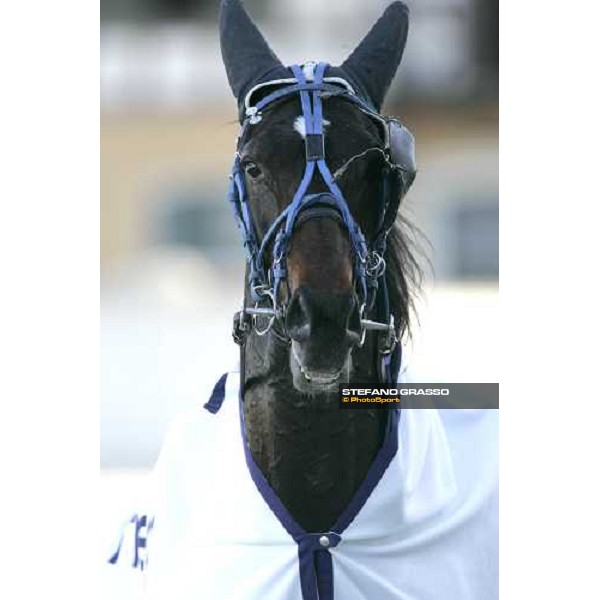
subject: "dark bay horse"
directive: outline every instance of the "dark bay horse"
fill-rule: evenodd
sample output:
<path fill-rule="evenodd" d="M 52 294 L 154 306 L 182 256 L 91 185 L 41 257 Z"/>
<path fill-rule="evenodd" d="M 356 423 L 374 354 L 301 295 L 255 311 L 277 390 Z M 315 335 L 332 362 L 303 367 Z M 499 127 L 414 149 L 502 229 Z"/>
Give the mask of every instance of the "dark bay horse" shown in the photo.
<path fill-rule="evenodd" d="M 241 126 L 232 185 L 232 198 L 248 254 L 244 310 L 236 316 L 237 339 L 241 345 L 241 378 L 247 439 L 255 461 L 293 518 L 307 531 L 327 531 L 347 505 L 365 477 L 382 442 L 389 411 L 338 409 L 338 383 L 346 381 L 381 382 L 382 341 L 390 332 L 365 326 L 382 319 L 391 326 L 394 346 L 408 328 L 412 296 L 421 276 L 411 249 L 410 227 L 399 211 L 400 200 L 412 182 L 414 168 L 393 155 L 404 142 L 398 124 L 377 114 L 402 58 L 408 30 L 408 9 L 400 2 L 393 3 L 341 67 L 317 66 L 311 62 L 293 70 L 283 67 L 238 0 L 224 0 L 221 13 L 221 47 L 229 82 L 239 104 Z M 307 181 L 301 195 L 298 191 L 311 161 L 320 166 Z M 359 284 L 363 277 L 370 285 L 366 294 Z M 276 237 L 288 224 L 287 239 Z M 302 207 L 290 217 L 294 202 Z M 361 256 L 361 238 L 368 252 Z M 300 83 L 303 90 L 289 90 Z"/>
<path fill-rule="evenodd" d="M 339 405 L 339 387 L 347 383 L 395 387 L 401 363 L 401 340 L 408 328 L 411 301 L 420 284 L 420 272 L 413 254 L 412 229 L 404 218 L 402 200 L 416 176 L 413 136 L 402 123 L 379 112 L 402 56 L 408 28 L 408 9 L 395 1 L 340 67 L 316 61 L 285 67 L 274 54 L 238 0 L 222 0 L 221 47 L 230 85 L 238 101 L 240 128 L 228 198 L 243 239 L 247 260 L 243 307 L 234 317 L 233 337 L 240 346 L 240 369 L 222 374 L 204 406 L 181 415 L 170 426 L 152 477 L 148 502 L 130 518 L 109 563 L 129 563 L 144 571 L 144 585 L 151 598 L 235 600 L 396 600 L 400 598 L 498 599 L 498 410 L 412 410 L 363 408 L 346 410 Z"/>

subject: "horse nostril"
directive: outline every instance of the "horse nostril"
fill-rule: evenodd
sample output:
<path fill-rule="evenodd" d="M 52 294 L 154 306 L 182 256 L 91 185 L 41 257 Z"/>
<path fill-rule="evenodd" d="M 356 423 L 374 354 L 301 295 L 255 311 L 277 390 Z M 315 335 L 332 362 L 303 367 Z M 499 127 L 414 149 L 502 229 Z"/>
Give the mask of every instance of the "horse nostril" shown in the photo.
<path fill-rule="evenodd" d="M 315 342 L 331 344 L 355 345 L 359 343 L 361 332 L 360 312 L 358 300 L 354 292 L 341 294 L 316 294 L 308 288 L 303 287 L 296 290 L 293 294 L 286 313 L 286 328 L 291 339 L 297 342 L 306 342 L 313 336 Z"/>
<path fill-rule="evenodd" d="M 305 341 L 310 337 L 311 328 L 310 307 L 305 293 L 301 290 L 296 290 L 293 295 L 286 312 L 285 322 L 288 333 L 291 339 L 297 342 Z"/>

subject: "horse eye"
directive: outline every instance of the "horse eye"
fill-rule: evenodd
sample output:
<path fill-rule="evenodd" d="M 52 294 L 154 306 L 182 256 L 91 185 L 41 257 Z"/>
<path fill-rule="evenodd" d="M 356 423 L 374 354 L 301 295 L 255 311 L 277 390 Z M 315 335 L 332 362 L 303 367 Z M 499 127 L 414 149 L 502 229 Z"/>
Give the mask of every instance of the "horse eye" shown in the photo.
<path fill-rule="evenodd" d="M 244 167 L 245 172 L 250 178 L 254 179 L 258 178 L 262 173 L 261 169 L 255 164 L 253 163 L 247 163 Z"/>

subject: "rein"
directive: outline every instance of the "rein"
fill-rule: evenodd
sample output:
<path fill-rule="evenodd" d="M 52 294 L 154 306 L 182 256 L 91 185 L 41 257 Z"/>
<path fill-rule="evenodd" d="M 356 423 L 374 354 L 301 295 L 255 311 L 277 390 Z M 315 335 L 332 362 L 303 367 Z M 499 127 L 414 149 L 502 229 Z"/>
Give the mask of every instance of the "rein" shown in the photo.
<path fill-rule="evenodd" d="M 249 269 L 249 288 L 254 307 L 244 306 L 234 317 L 233 338 L 241 347 L 251 329 L 260 337 L 271 332 L 282 342 L 291 343 L 285 329 L 286 306 L 281 303 L 280 292 L 283 284 L 287 285 L 287 255 L 294 228 L 312 218 L 334 218 L 347 230 L 353 255 L 353 274 L 360 307 L 361 337 L 359 346 L 363 346 L 368 329 L 378 332 L 379 371 L 382 382 L 390 379 L 390 357 L 398 345 L 398 334 L 390 309 L 385 277 L 386 264 L 384 259 L 387 237 L 394 223 L 400 200 L 412 183 L 416 172 L 414 161 L 414 140 L 409 131 L 397 121 L 381 116 L 364 100 L 356 95 L 351 85 L 343 79 L 323 77 L 328 63 L 306 63 L 302 68 L 296 64 L 290 68 L 295 78 L 263 83 L 250 90 L 245 100 L 245 113 L 235 155 L 228 195 L 242 236 Z M 240 152 L 250 129 L 262 123 L 262 111 L 290 95 L 299 95 L 306 128 L 304 174 L 291 202 L 275 219 L 260 242 L 251 218 Z M 331 173 L 325 158 L 323 111 L 322 99 L 334 96 L 339 97 L 355 104 L 366 114 L 382 126 L 385 143 L 384 148 L 370 148 L 361 154 L 350 158 L 335 174 Z M 383 152 L 386 160 L 382 173 L 383 187 L 382 210 L 374 239 L 368 244 L 360 227 L 351 214 L 346 200 L 336 181 L 356 159 L 370 151 Z M 320 175 L 327 188 L 326 192 L 307 194 L 308 189 L 316 174 Z M 271 85 L 282 86 L 252 105 L 252 96 L 258 89 Z M 271 268 L 265 268 L 265 255 L 272 244 Z M 267 319 L 267 327 L 259 328 L 258 319 Z M 375 319 L 366 318 L 375 311 Z"/>

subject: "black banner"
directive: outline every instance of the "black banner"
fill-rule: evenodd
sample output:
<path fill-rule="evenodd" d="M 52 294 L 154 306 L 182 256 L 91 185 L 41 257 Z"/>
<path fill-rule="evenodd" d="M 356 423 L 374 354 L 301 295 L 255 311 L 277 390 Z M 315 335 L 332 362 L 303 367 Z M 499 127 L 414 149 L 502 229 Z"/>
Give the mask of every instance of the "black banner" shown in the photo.
<path fill-rule="evenodd" d="M 339 404 L 341 409 L 368 408 L 388 409 L 394 407 L 416 409 L 425 408 L 448 409 L 499 409 L 499 383 L 400 383 L 393 386 L 382 386 L 381 384 L 347 383 L 339 385 Z"/>

